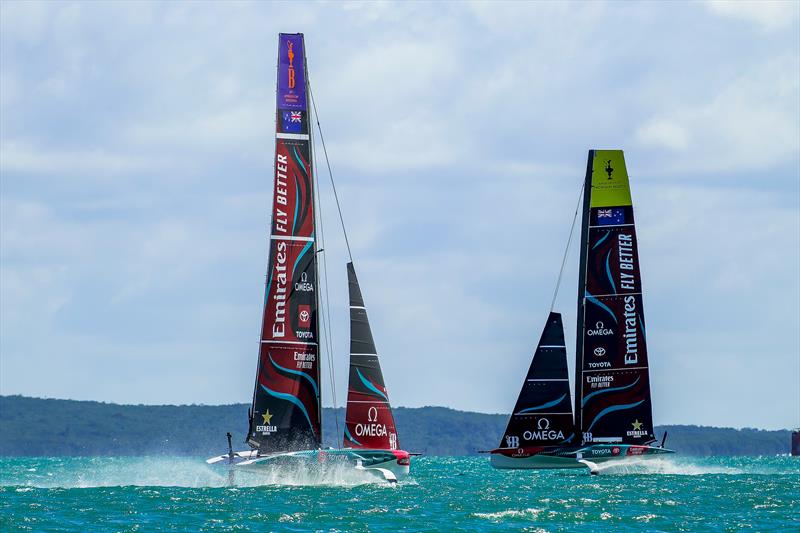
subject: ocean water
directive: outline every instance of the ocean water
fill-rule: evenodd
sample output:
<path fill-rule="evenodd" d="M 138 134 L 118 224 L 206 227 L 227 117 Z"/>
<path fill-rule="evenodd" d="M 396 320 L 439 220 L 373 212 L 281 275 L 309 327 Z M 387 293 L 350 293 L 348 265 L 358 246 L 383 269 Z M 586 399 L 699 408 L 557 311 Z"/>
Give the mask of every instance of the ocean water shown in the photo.
<path fill-rule="evenodd" d="M 410 479 L 392 486 L 366 473 L 351 470 L 317 471 L 287 471 L 268 476 L 239 475 L 234 479 L 203 464 L 203 458 L 165 457 L 123 458 L 0 458 L 0 531 L 388 531 L 566 531 L 575 530 L 598 531 L 800 531 L 800 458 L 782 457 L 736 458 L 685 458 L 677 457 L 610 469 L 591 477 L 587 471 L 500 471 L 490 468 L 487 458 L 415 458 Z"/>

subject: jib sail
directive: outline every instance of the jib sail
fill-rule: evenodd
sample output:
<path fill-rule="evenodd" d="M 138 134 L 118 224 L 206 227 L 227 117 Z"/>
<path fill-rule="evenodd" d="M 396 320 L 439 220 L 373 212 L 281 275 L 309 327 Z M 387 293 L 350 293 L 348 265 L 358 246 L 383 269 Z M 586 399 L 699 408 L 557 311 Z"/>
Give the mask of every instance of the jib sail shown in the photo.
<path fill-rule="evenodd" d="M 399 447 L 395 425 L 377 354 L 361 292 L 352 262 L 347 264 L 349 288 L 351 333 L 349 382 L 344 435 L 344 446 L 355 448 L 388 449 L 394 450 Z"/>
<path fill-rule="evenodd" d="M 572 413 L 565 343 L 561 314 L 550 312 L 521 391 L 500 444 L 499 448 L 520 448 L 567 445 L 576 442 Z"/>
<path fill-rule="evenodd" d="M 279 34 L 279 47 L 274 190 L 268 268 L 258 367 L 250 419 L 248 442 L 263 452 L 318 448 L 321 442 L 320 373 L 318 354 L 318 333 L 314 201 L 307 98 L 307 82 L 303 34 Z"/>
<path fill-rule="evenodd" d="M 575 394 L 576 425 L 584 443 L 618 442 L 632 444 L 645 444 L 654 441 L 646 340 L 646 331 L 633 208 L 624 157 L 622 150 L 591 150 L 589 154 L 584 194 L 579 277 Z"/>

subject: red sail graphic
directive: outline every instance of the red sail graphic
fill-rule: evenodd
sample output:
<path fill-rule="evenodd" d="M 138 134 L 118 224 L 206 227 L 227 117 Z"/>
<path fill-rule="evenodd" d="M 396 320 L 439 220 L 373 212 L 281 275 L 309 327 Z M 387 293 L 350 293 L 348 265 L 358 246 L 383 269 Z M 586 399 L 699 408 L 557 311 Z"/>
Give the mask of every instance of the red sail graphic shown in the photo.
<path fill-rule="evenodd" d="M 270 246 L 258 368 L 250 419 L 248 442 L 262 451 L 283 451 L 318 448 L 321 442 L 318 334 L 314 206 L 314 195 L 306 96 L 304 43 L 302 34 L 279 34 L 278 92 L 274 184 Z"/>
<path fill-rule="evenodd" d="M 350 300 L 351 336 L 349 385 L 345 420 L 344 447 L 394 450 L 399 448 L 397 433 L 373 338 L 371 332 L 364 303 L 352 263 L 347 263 Z"/>

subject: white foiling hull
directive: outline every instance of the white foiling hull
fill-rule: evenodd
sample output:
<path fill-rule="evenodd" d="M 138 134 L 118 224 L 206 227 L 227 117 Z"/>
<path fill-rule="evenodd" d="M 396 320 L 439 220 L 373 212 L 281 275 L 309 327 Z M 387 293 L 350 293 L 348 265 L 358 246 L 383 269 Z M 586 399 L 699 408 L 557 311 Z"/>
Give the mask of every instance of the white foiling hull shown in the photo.
<path fill-rule="evenodd" d="M 208 464 L 231 467 L 237 471 L 264 472 L 272 469 L 298 467 L 323 470 L 329 467 L 347 466 L 357 470 L 371 473 L 391 482 L 395 482 L 408 476 L 410 469 L 410 453 L 400 450 L 356 449 L 344 448 L 346 449 L 308 450 L 292 452 L 283 452 L 258 455 L 257 450 L 234 452 L 232 457 L 227 454 L 211 458 L 206 461 Z"/>
<path fill-rule="evenodd" d="M 577 447 L 526 449 L 522 448 L 518 449 L 502 448 L 491 451 L 491 466 L 500 469 L 550 469 L 573 468 L 588 468 L 594 473 L 596 464 L 601 464 L 614 462 L 619 463 L 643 460 L 674 453 L 673 451 L 661 447 L 618 444 L 595 444 Z"/>

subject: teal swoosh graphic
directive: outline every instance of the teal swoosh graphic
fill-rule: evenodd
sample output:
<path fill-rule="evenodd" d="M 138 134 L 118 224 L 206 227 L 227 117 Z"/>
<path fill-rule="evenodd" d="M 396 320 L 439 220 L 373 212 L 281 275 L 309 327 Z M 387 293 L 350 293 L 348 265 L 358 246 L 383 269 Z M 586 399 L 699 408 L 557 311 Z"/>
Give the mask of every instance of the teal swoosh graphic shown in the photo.
<path fill-rule="evenodd" d="M 586 404 L 588 400 L 595 396 L 600 394 L 614 391 L 625 390 L 630 388 L 636 385 L 639 381 L 641 377 L 637 377 L 635 381 L 631 384 L 619 387 L 603 389 L 593 392 L 585 396 L 581 404 L 582 408 Z"/>
<path fill-rule="evenodd" d="M 605 266 L 606 272 L 608 279 L 611 284 L 612 290 L 614 294 L 617 294 L 617 292 L 615 284 L 612 276 L 610 270 L 609 260 L 610 260 L 611 251 L 610 249 L 606 257 Z"/>
<path fill-rule="evenodd" d="M 292 395 L 284 393 L 273 391 L 264 385 L 262 384 L 261 386 L 266 392 L 272 396 L 282 400 L 288 401 L 298 407 L 302 412 L 305 416 L 313 432 L 314 427 L 309 415 L 305 407 L 301 401 L 296 397 Z"/>
<path fill-rule="evenodd" d="M 304 378 L 309 381 L 313 388 L 316 396 L 319 396 L 319 392 L 318 387 L 314 379 L 307 374 L 303 372 L 291 369 L 285 368 L 277 364 L 270 355 L 270 360 L 275 367 L 280 370 L 292 374 L 297 375 Z"/>
<path fill-rule="evenodd" d="M 383 398 L 388 402 L 388 397 L 384 393 L 379 390 L 361 374 L 360 370 L 357 367 L 357 373 L 363 384 L 369 389 L 377 394 Z"/>
<path fill-rule="evenodd" d="M 344 429 L 344 430 L 346 438 L 352 442 L 360 446 L 364 446 L 354 438 L 353 438 L 348 429 L 346 423 Z"/>
<path fill-rule="evenodd" d="M 593 249 L 597 248 L 602 243 L 610 236 L 611 232 L 610 230 L 606 232 L 606 234 L 591 248 Z"/>
<path fill-rule="evenodd" d="M 537 410 L 552 407 L 562 402 L 566 396 L 566 393 L 557 399 L 537 406 L 524 409 L 519 411 L 518 414 Z"/>
<path fill-rule="evenodd" d="M 611 316 L 615 323 L 619 323 L 616 317 L 609 307 L 604 304 L 592 295 L 588 291 L 585 291 L 585 296 L 587 300 L 596 305 L 607 312 Z"/>
<path fill-rule="evenodd" d="M 636 407 L 644 402 L 644 400 L 640 400 L 639 402 L 628 404 L 611 406 L 599 412 L 589 426 L 586 431 L 591 431 L 592 428 L 597 421 L 607 414 L 617 411 L 624 410 Z"/>
<path fill-rule="evenodd" d="M 294 277 L 294 273 L 300 260 L 311 247 L 313 245 L 313 241 L 308 241 L 304 247 L 298 255 L 297 259 L 295 261 L 292 271 L 292 278 Z M 312 237 L 313 239 L 313 234 Z"/>
<path fill-rule="evenodd" d="M 299 185 L 295 176 L 294 180 L 295 182 L 295 209 L 293 221 L 292 231 L 292 235 L 294 235 L 296 226 L 297 219 L 299 211 L 299 205 L 300 201 L 299 194 Z"/>

